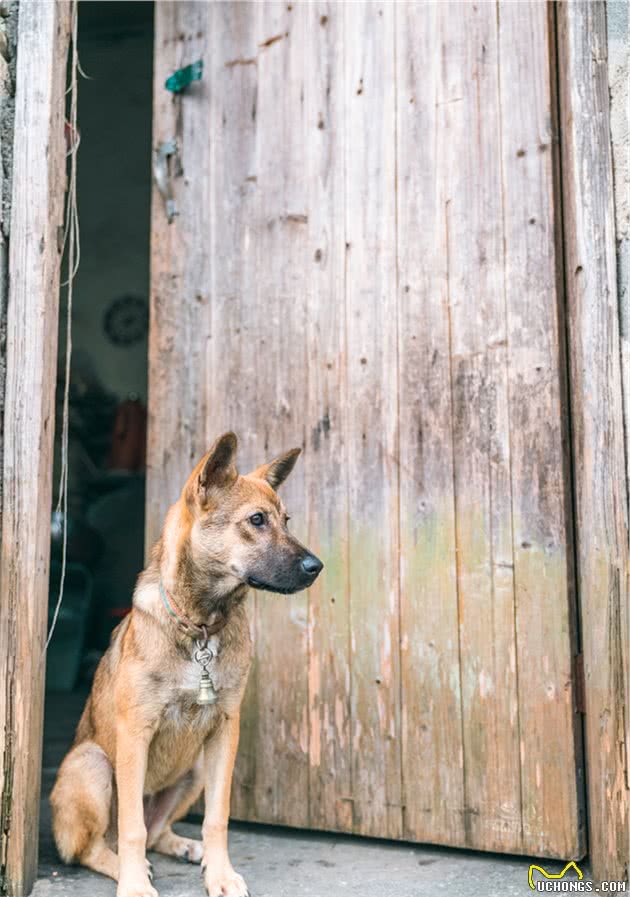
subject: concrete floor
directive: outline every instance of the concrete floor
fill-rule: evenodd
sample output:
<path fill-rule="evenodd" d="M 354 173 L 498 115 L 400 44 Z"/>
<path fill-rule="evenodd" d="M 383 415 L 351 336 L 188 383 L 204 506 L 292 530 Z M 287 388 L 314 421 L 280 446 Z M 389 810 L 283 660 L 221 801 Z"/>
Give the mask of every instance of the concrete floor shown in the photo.
<path fill-rule="evenodd" d="M 529 861 L 525 859 L 329 835 L 263 826 L 232 824 L 230 835 L 230 851 L 233 865 L 244 876 L 253 897 L 439 897 L 514 897 L 532 894 L 527 882 Z M 115 897 L 115 882 L 86 870 L 58 865 L 52 846 L 42 854 L 39 880 L 32 897 Z M 204 893 L 199 867 L 153 854 L 154 884 L 162 897 L 201 897 Z M 181 832 L 198 837 L 199 827 L 187 823 L 177 827 Z M 560 871 L 557 864 L 543 864 L 551 871 Z"/>
<path fill-rule="evenodd" d="M 532 894 L 527 882 L 530 859 L 390 842 L 239 823 L 232 823 L 230 830 L 230 853 L 234 867 L 244 876 L 253 897 L 439 897 L 517 897 Z M 58 862 L 51 836 L 48 803 L 45 797 L 42 803 L 40 851 L 40 877 L 33 892 L 34 897 L 115 897 L 115 884 L 111 880 L 77 867 L 65 867 Z M 56 769 L 72 737 L 73 727 L 68 724 L 68 715 L 76 717 L 84 696 L 52 696 L 48 702 L 44 753 L 43 794 L 49 794 Z M 199 867 L 153 854 L 154 884 L 162 897 L 191 897 L 204 894 Z M 199 824 L 187 823 L 175 827 L 182 833 L 199 838 Z M 559 872 L 563 864 L 542 863 L 548 871 Z M 587 867 L 580 863 L 587 879 Z"/>

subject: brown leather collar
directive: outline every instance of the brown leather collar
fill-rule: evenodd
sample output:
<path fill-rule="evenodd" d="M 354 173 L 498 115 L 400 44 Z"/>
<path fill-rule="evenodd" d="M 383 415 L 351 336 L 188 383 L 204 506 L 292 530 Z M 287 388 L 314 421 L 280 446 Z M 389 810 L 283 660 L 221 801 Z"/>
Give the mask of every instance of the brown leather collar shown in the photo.
<path fill-rule="evenodd" d="M 163 603 L 168 613 L 185 633 L 193 638 L 207 642 L 210 636 L 214 635 L 221 631 L 227 623 L 227 617 L 220 613 L 218 617 L 211 625 L 196 623 L 189 619 L 177 605 L 172 596 L 165 587 L 160 579 L 159 588 Z"/>

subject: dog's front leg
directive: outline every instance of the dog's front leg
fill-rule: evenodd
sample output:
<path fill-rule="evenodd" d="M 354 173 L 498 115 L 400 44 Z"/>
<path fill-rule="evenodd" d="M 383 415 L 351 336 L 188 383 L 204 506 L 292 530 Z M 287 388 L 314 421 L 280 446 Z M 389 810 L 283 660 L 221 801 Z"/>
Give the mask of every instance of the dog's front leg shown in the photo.
<path fill-rule="evenodd" d="M 144 817 L 143 798 L 150 735 L 147 729 L 129 725 L 129 721 L 125 718 L 117 727 L 116 778 L 118 797 L 118 839 L 119 873 L 117 897 L 158 897 L 157 892 L 150 883 L 146 858 L 146 842 L 147 834 Z"/>
<path fill-rule="evenodd" d="M 203 863 L 205 884 L 209 897 L 247 897 L 248 893 L 247 887 L 242 877 L 233 869 L 228 855 L 227 834 L 232 776 L 238 743 L 240 718 L 238 712 L 234 715 L 226 718 L 218 731 L 206 743 L 204 750 L 205 770 L 205 812 L 202 830 L 203 842 Z"/>

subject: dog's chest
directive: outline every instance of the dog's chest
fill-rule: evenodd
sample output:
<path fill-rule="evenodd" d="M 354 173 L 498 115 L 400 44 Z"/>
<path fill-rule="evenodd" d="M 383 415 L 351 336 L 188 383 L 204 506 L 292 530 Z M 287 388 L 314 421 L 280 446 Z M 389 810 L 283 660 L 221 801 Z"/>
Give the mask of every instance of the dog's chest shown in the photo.
<path fill-rule="evenodd" d="M 197 697 L 199 692 L 202 672 L 201 666 L 193 660 L 181 663 L 177 679 L 174 683 L 173 696 L 175 699 L 175 703 L 182 703 L 186 704 L 191 700 Z M 208 670 L 212 679 L 212 673 L 214 664 L 211 663 Z"/>
<path fill-rule="evenodd" d="M 152 793 L 174 783 L 193 766 L 205 741 L 215 731 L 221 720 L 223 709 L 224 690 L 217 690 L 215 703 L 209 704 L 198 704 L 201 668 L 192 660 L 179 663 L 176 669 L 171 671 L 168 690 L 159 725 L 151 743 L 146 785 L 147 793 Z"/>
<path fill-rule="evenodd" d="M 145 786 L 145 793 L 152 794 L 175 783 L 194 766 L 206 740 L 217 727 L 221 719 L 221 712 L 218 704 L 201 706 L 195 703 L 192 694 L 171 701 L 165 706 L 162 718 L 150 745 Z"/>
<path fill-rule="evenodd" d="M 222 647 L 218 641 L 210 640 L 209 646 L 214 654 L 207 666 L 216 700 L 208 704 L 200 703 L 200 689 L 203 667 L 194 657 L 195 644 L 191 644 L 189 652 L 181 652 L 162 674 L 157 685 L 161 707 L 160 719 L 150 747 L 145 793 L 153 793 L 173 783 L 194 766 L 205 741 L 217 731 L 223 717 L 238 709 L 249 664 L 249 653 Z"/>
<path fill-rule="evenodd" d="M 200 705 L 197 700 L 198 696 L 198 684 L 192 688 L 174 693 L 164 708 L 160 727 L 156 738 L 169 740 L 180 739 L 202 742 L 214 727 L 221 712 L 221 708 L 219 699 L 214 704 Z"/>
<path fill-rule="evenodd" d="M 191 659 L 182 658 L 173 672 L 169 690 L 169 695 L 163 714 L 164 721 L 180 725 L 188 729 L 205 729 L 212 725 L 213 719 L 217 710 L 221 710 L 233 689 L 240 684 L 240 677 L 230 669 L 221 653 L 219 643 L 211 638 L 209 645 L 213 655 L 206 667 L 211 683 L 211 689 L 202 690 L 202 682 L 203 666 L 195 658 L 195 648 L 191 649 Z M 211 704 L 204 703 L 204 698 L 214 698 Z"/>

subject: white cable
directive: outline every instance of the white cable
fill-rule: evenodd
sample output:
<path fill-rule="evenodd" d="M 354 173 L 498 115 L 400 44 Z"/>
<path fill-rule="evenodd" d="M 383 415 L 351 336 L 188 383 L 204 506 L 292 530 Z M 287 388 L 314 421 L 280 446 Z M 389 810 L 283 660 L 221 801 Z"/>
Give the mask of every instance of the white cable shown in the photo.
<path fill-rule="evenodd" d="M 70 95 L 69 134 L 71 145 L 68 151 L 70 158 L 70 169 L 64 231 L 63 249 L 68 248 L 68 276 L 63 286 L 67 286 L 65 363 L 61 442 L 61 467 L 57 502 L 55 512 L 62 515 L 62 557 L 59 590 L 54 613 L 43 654 L 47 651 L 54 632 L 63 599 L 67 557 L 68 466 L 69 416 L 69 396 L 72 348 L 72 318 L 73 282 L 79 266 L 80 254 L 79 226 L 76 189 L 77 175 L 77 153 L 80 141 L 77 125 L 78 83 L 77 74 L 81 71 L 79 62 L 77 41 L 78 33 L 78 0 L 72 0 L 72 12 L 70 84 L 67 91 Z"/>

